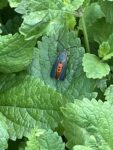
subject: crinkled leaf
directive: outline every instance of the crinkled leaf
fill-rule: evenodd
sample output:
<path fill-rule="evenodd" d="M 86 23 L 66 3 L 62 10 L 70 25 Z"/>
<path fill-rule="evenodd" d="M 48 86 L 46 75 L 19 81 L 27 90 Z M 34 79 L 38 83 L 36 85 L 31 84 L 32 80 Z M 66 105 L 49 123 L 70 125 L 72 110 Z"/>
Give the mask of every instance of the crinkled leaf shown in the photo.
<path fill-rule="evenodd" d="M 107 41 L 109 37 L 110 34 L 113 33 L 113 28 L 112 27 L 113 25 L 109 23 L 106 22 L 105 18 L 99 18 L 101 19 L 96 19 L 94 23 L 90 24 L 90 20 L 92 19 L 89 20 L 85 19 L 87 29 L 88 35 L 90 41 L 95 41 L 99 43 L 100 45 L 103 41 Z M 92 16 L 93 18 L 93 15 Z"/>
<path fill-rule="evenodd" d="M 86 71 L 86 75 L 88 78 L 92 78 L 94 79 L 98 78 L 100 79 L 105 76 L 109 74 L 110 70 L 110 68 L 108 64 L 101 61 L 96 55 L 87 53 L 87 54 L 84 55 L 83 62 L 83 68 L 85 73 Z"/>
<path fill-rule="evenodd" d="M 15 84 L 14 82 L 12 86 L 0 93 L 0 111 L 6 118 L 7 124 L 9 129 L 8 131 L 11 139 L 20 138 L 24 135 L 28 135 L 26 134 L 33 128 L 37 127 L 42 128 L 46 128 L 50 127 L 53 129 L 56 127 L 61 120 L 62 114 L 61 116 L 60 107 L 62 106 L 68 102 L 67 98 L 46 85 L 40 80 L 33 77 L 20 75 L 15 77 L 14 78 Z M 11 82 L 12 85 L 12 81 L 13 80 L 7 82 Z"/>
<path fill-rule="evenodd" d="M 113 23 L 113 2 L 108 1 L 104 1 L 100 0 L 99 3 L 104 14 L 105 14 L 106 20 L 108 23 Z"/>
<path fill-rule="evenodd" d="M 38 1 L 38 2 L 35 0 L 31 2 L 31 1 L 32 0 L 28 1 L 23 0 L 16 9 L 17 12 L 23 14 L 24 21 L 23 22 L 21 27 L 19 31 L 29 39 L 40 36 L 43 34 L 51 35 L 55 34 L 62 28 L 67 28 L 65 27 L 72 28 L 73 28 L 76 22 L 75 21 L 74 16 L 75 12 L 74 12 L 83 2 L 83 0 L 81 1 L 75 1 L 65 4 L 65 2 L 59 0 L 56 2 L 55 0 L 53 1 L 48 0 Z"/>
<path fill-rule="evenodd" d="M 99 4 L 97 3 L 92 3 L 92 4 L 85 8 L 85 10 L 83 16 L 85 20 L 85 22 L 87 25 L 88 28 L 90 26 L 99 19 L 103 17 L 104 17 L 104 13 L 103 13 Z M 82 23 L 80 19 L 80 27 L 82 30 Z"/>
<path fill-rule="evenodd" d="M 105 95 L 105 99 L 111 103 L 113 103 L 113 85 L 110 85 L 106 90 L 104 94 Z"/>
<path fill-rule="evenodd" d="M 1 9 L 7 6 L 8 4 L 7 0 L 0 0 L 0 9 Z"/>
<path fill-rule="evenodd" d="M 31 149 L 36 150 L 64 150 L 65 146 L 61 138 L 57 133 L 58 132 L 54 132 L 51 130 L 38 129 L 36 130 L 32 133 L 30 134 L 28 138 L 29 140 L 27 143 L 27 148 L 26 146 L 25 150 L 33 150 Z"/>
<path fill-rule="evenodd" d="M 7 142 L 9 137 L 8 133 L 7 129 L 8 131 L 8 126 L 7 126 L 5 118 L 3 117 L 1 113 L 0 114 L 0 150 L 5 150 L 8 146 Z"/>
<path fill-rule="evenodd" d="M 93 91 L 95 86 L 95 82 L 89 79 L 88 80 L 82 70 L 82 58 L 84 53 L 84 49 L 81 46 L 80 39 L 76 37 L 74 33 L 72 32 L 68 33 L 67 33 L 63 36 L 60 35 L 60 39 L 56 41 L 55 37 L 44 37 L 42 38 L 42 42 L 38 42 L 38 49 L 35 49 L 33 62 L 32 63 L 29 69 L 29 74 L 30 74 L 39 78 L 45 82 L 45 84 L 46 84 L 56 89 L 61 93 L 63 93 L 67 95 L 69 95 L 75 98 L 82 97 L 85 95 L 87 97 L 91 97 Z M 69 48 L 71 46 L 76 46 L 76 47 L 68 49 L 67 49 L 68 57 L 68 63 L 67 68 L 66 77 L 64 81 L 59 81 L 55 79 L 50 78 L 50 73 L 53 65 L 59 53 L 60 52 L 64 50 L 64 48 Z"/>
<path fill-rule="evenodd" d="M 107 87 L 107 79 L 105 78 L 101 78 L 103 79 L 98 79 L 96 83 L 97 88 L 99 88 L 103 93 Z"/>
<path fill-rule="evenodd" d="M 18 5 L 22 0 L 8 0 L 9 3 L 11 7 L 17 7 Z"/>
<path fill-rule="evenodd" d="M 101 57 L 101 58 L 107 55 L 108 53 L 109 55 L 110 50 L 110 46 L 108 42 L 104 42 L 99 46 L 98 55 L 99 53 L 99 57 Z"/>
<path fill-rule="evenodd" d="M 78 145 L 76 146 L 75 147 L 74 145 L 73 150 L 93 150 L 93 149 L 86 146 Z"/>
<path fill-rule="evenodd" d="M 87 138 L 86 139 L 86 134 L 83 134 L 85 138 L 83 139 L 85 140 L 83 144 L 81 145 L 88 146 L 95 149 L 96 150 L 111 150 L 113 146 L 113 125 L 112 127 L 113 121 L 113 106 L 109 103 L 107 102 L 103 103 L 102 101 L 98 101 L 94 99 L 91 101 L 87 99 L 83 99 L 83 101 L 76 100 L 74 103 L 66 104 L 68 105 L 64 108 L 62 108 L 62 111 L 64 115 L 64 120 L 66 121 L 65 128 L 66 130 L 66 126 L 71 122 L 73 125 L 77 125 L 81 128 L 85 130 L 87 134 Z M 74 130 L 73 129 L 71 125 L 70 130 L 71 132 L 69 133 L 73 133 Z M 67 133 L 69 131 L 68 129 Z"/>
<path fill-rule="evenodd" d="M 30 63 L 32 59 L 33 49 L 33 48 L 35 44 L 35 40 L 25 41 L 24 37 L 21 35 L 17 34 L 13 35 L 10 34 L 5 36 L 0 36 L 0 72 L 8 73 L 21 71 L 22 70 L 26 68 Z"/>

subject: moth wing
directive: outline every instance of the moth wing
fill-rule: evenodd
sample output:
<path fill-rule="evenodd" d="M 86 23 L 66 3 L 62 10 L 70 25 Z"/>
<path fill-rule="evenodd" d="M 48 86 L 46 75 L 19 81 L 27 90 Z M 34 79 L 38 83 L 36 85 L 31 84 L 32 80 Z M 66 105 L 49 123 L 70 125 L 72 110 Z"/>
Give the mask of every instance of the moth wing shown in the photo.
<path fill-rule="evenodd" d="M 50 74 L 51 79 L 52 78 L 55 78 L 56 74 L 56 70 L 58 65 L 58 60 L 56 60 L 52 67 Z"/>
<path fill-rule="evenodd" d="M 66 76 L 67 63 L 67 61 L 65 61 L 63 65 L 63 67 L 61 73 L 59 77 L 59 80 L 64 80 Z"/>

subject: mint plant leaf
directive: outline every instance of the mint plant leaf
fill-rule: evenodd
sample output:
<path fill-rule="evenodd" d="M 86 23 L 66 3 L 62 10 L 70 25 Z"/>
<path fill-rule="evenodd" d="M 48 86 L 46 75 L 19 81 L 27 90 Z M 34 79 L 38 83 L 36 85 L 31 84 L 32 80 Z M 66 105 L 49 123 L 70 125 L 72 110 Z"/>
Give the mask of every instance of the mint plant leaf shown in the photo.
<path fill-rule="evenodd" d="M 93 150 L 93 148 L 90 148 L 86 146 L 76 145 L 78 146 L 74 146 L 73 149 L 74 150 Z"/>
<path fill-rule="evenodd" d="M 80 39 L 75 36 L 74 32 L 68 32 L 61 37 L 61 35 L 60 34 L 60 39 L 57 40 L 55 37 L 56 36 L 48 37 L 44 37 L 42 38 L 42 42 L 38 42 L 38 49 L 36 48 L 34 52 L 34 58 L 32 63 L 30 67 L 29 68 L 29 74 L 39 78 L 44 81 L 44 83 L 52 87 L 61 93 L 72 96 L 72 97 L 77 98 L 83 97 L 84 95 L 88 95 L 85 97 L 93 97 L 90 95 L 93 95 L 92 92 L 93 91 L 95 86 L 95 82 L 88 79 L 86 77 L 82 70 L 82 60 L 84 52 L 83 46 L 82 48 L 81 46 Z M 76 47 L 68 49 L 67 50 L 68 58 L 68 62 L 66 76 L 65 80 L 63 82 L 55 79 L 51 79 L 50 77 L 50 73 L 53 65 L 59 53 L 65 49 L 74 46 Z"/>
<path fill-rule="evenodd" d="M 3 116 L 0 112 L 0 150 L 4 150 L 8 147 L 8 143 L 7 142 L 9 137 L 8 132 L 8 126 L 7 126 L 5 117 L 3 117 Z"/>
<path fill-rule="evenodd" d="M 94 23 L 99 19 L 104 17 L 105 16 L 102 10 L 101 9 L 100 5 L 97 3 L 92 3 L 92 4 L 88 6 L 85 8 L 83 16 L 85 20 L 86 25 L 87 23 L 87 27 L 88 27 L 92 25 Z M 80 26 L 82 29 L 81 19 L 80 21 Z"/>
<path fill-rule="evenodd" d="M 113 6 L 113 2 L 111 1 L 112 2 L 108 1 L 103 1 L 99 0 L 99 2 L 101 9 L 105 15 L 106 19 L 106 23 L 107 22 L 112 24 L 113 22 L 113 18 L 112 16 L 113 12 L 113 8 L 112 10 Z"/>
<path fill-rule="evenodd" d="M 101 58 L 107 55 L 110 51 L 110 46 L 108 42 L 103 42 L 99 47 L 98 53 L 100 58 Z"/>
<path fill-rule="evenodd" d="M 76 23 L 74 19 L 75 14 L 75 10 L 83 3 L 83 0 L 79 1 L 75 1 L 68 3 L 58 0 L 56 4 L 56 1 L 48 1 L 50 0 L 35 2 L 37 1 L 32 1 L 32 3 L 31 4 L 31 0 L 29 1 L 22 1 L 18 6 L 16 9 L 17 12 L 23 14 L 23 18 L 24 20 L 20 28 L 20 33 L 24 35 L 27 39 L 32 39 L 30 38 L 38 37 L 44 34 L 51 35 L 53 35 L 59 32 L 59 30 L 63 28 L 63 29 L 69 27 L 67 28 L 72 28 L 75 24 Z M 71 20 L 71 24 L 70 22 L 70 18 L 72 18 Z"/>
<path fill-rule="evenodd" d="M 113 91 L 112 93 L 113 89 L 113 85 L 111 84 L 106 90 L 104 94 L 105 95 L 105 99 L 111 103 L 113 103 Z"/>
<path fill-rule="evenodd" d="M 9 130 L 8 130 L 10 138 L 14 140 L 17 138 L 22 138 L 22 136 L 27 136 L 27 135 L 30 131 L 32 129 L 36 127 L 41 128 L 50 128 L 54 129 L 57 127 L 61 120 L 62 116 L 60 111 L 60 107 L 64 105 L 68 102 L 68 99 L 64 96 L 53 89 L 44 84 L 42 80 L 33 77 L 21 75 L 14 77 L 14 79 L 15 83 L 8 89 L 0 93 L 0 111 L 6 118 L 6 122 L 8 126 Z M 12 84 L 12 80 L 11 83 L 9 84 Z"/>
<path fill-rule="evenodd" d="M 54 150 L 52 149 L 57 150 L 64 150 L 65 146 L 61 138 L 57 133 L 58 132 L 54 132 L 51 130 L 37 129 L 36 131 L 32 131 L 34 132 L 30 134 L 28 138 L 29 140 L 27 143 L 27 148 L 26 146 L 25 150 L 32 150 L 30 149 L 37 150 Z"/>
<path fill-rule="evenodd" d="M 77 100 L 73 103 L 67 104 L 67 106 L 62 108 L 62 111 L 64 115 L 64 120 L 66 121 L 65 128 L 66 130 L 66 127 L 70 122 L 74 125 L 72 126 L 76 125 L 85 130 L 83 131 L 87 133 L 82 135 L 84 135 L 84 139 L 85 141 L 81 144 L 95 149 L 98 150 L 103 149 L 101 150 L 110 149 L 108 150 L 112 149 L 113 145 L 112 133 L 113 128 L 112 124 L 113 120 L 113 106 L 109 104 L 111 103 L 99 101 L 97 102 L 94 98 L 91 102 L 87 99 L 83 99 L 83 101 Z M 73 128 L 70 128 L 71 133 L 73 133 Z M 66 132 L 68 132 L 67 130 Z M 86 137 L 87 135 L 87 139 Z"/>
<path fill-rule="evenodd" d="M 25 41 L 24 37 L 21 35 L 17 34 L 13 35 L 9 34 L 10 35 L 0 36 L 0 72 L 6 73 L 17 72 L 25 69 L 30 63 L 32 59 L 33 52 L 33 48 L 35 44 L 35 40 L 27 41 Z"/>
<path fill-rule="evenodd" d="M 19 6 L 17 5 L 23 0 L 8 0 L 9 3 L 12 8 L 15 7 Z"/>
<path fill-rule="evenodd" d="M 86 75 L 88 78 L 92 78 L 94 79 L 98 78 L 100 79 L 104 77 L 109 74 L 110 70 L 110 68 L 108 64 L 101 61 L 96 55 L 87 53 L 87 54 L 84 55 L 83 62 L 83 68 L 85 73 L 86 71 Z"/>

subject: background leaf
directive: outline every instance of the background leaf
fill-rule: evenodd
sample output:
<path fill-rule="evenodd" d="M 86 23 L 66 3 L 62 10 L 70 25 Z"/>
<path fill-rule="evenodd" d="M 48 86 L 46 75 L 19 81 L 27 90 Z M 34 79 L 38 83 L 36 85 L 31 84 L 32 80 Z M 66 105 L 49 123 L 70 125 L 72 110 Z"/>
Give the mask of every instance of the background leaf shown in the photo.
<path fill-rule="evenodd" d="M 66 125 L 67 127 L 70 123 L 76 126 L 76 125 L 82 129 L 83 134 L 82 134 L 84 137 L 84 141 L 82 144 L 82 145 L 90 147 L 96 150 L 104 150 L 108 149 L 108 150 L 112 149 L 113 145 L 112 144 L 113 142 L 112 135 L 113 125 L 112 127 L 113 117 L 112 113 L 113 109 L 109 102 L 107 102 L 103 103 L 102 101 L 98 101 L 98 103 L 94 98 L 91 102 L 87 99 L 83 99 L 83 101 L 76 100 L 74 103 L 66 104 L 68 105 L 64 108 L 62 108 L 62 111 L 64 115 L 64 119 L 66 123 L 65 126 L 65 131 L 66 129 Z M 73 129 L 72 126 L 65 132 L 73 133 L 74 132 L 74 128 Z M 76 133 L 75 135 L 75 144 L 76 142 Z"/>
<path fill-rule="evenodd" d="M 60 136 L 59 137 L 57 133 L 52 131 L 53 130 L 47 130 L 47 131 L 43 129 L 39 129 L 37 130 L 30 135 L 29 134 L 29 139 L 28 137 L 29 141 L 27 143 L 27 148 L 26 146 L 25 150 L 32 150 L 30 149 L 37 150 L 54 150 L 52 149 L 57 150 L 64 150 L 65 145 L 64 144 Z"/>
<path fill-rule="evenodd" d="M 86 76 L 89 78 L 93 78 L 94 79 L 99 78 L 100 79 L 105 76 L 109 74 L 110 70 L 110 68 L 108 64 L 103 62 L 100 60 L 99 59 L 96 55 L 90 54 L 88 53 L 84 55 L 83 62 L 84 72 L 86 72 Z"/>
<path fill-rule="evenodd" d="M 8 34 L 10 35 L 2 36 L 0 38 L 0 72 L 8 73 L 21 71 L 22 70 L 26 68 L 30 63 L 32 59 L 33 49 L 33 48 L 35 44 L 35 40 L 27 41 L 25 41 L 24 37 L 18 34 L 12 35 Z"/>
<path fill-rule="evenodd" d="M 0 111 L 6 118 L 7 124 L 9 129 L 8 131 L 11 139 L 15 140 L 17 138 L 22 138 L 23 135 L 27 136 L 27 135 L 30 131 L 32 129 L 36 127 L 41 128 L 50 128 L 54 129 L 57 127 L 61 120 L 62 116 L 60 111 L 60 107 L 67 103 L 68 99 L 67 98 L 46 85 L 40 80 L 33 77 L 22 75 L 14 77 L 14 81 L 15 81 L 11 87 L 3 92 L 0 93 Z M 12 81 L 8 81 L 11 83 L 12 85 Z"/>
<path fill-rule="evenodd" d="M 113 91 L 112 93 L 113 89 L 113 85 L 111 84 L 106 90 L 104 94 L 105 95 L 105 99 L 111 103 L 113 103 Z"/>

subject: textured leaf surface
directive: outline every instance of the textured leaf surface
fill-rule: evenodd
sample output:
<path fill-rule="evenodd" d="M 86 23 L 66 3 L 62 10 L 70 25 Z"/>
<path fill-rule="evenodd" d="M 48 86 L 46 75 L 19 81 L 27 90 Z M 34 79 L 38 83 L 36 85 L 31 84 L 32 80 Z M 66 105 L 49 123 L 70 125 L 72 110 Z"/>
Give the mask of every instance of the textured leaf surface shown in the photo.
<path fill-rule="evenodd" d="M 84 53 L 84 49 L 81 46 L 80 39 L 75 36 L 73 32 L 69 32 L 71 33 L 66 33 L 62 38 L 60 34 L 60 40 L 56 40 L 55 37 L 49 37 L 51 38 L 45 37 L 43 37 L 42 42 L 39 42 L 38 45 L 38 49 L 35 49 L 34 58 L 32 63 L 29 69 L 29 74 L 39 78 L 44 81 L 44 83 L 52 87 L 61 93 L 63 93 L 72 97 L 76 98 L 80 97 L 79 98 L 85 95 L 87 97 L 91 97 L 93 91 L 95 86 L 95 82 L 88 79 L 86 77 L 82 70 L 82 58 Z M 65 49 L 63 48 L 68 48 L 72 46 L 76 46 L 76 47 L 68 49 L 67 49 L 68 59 L 68 63 L 67 68 L 66 77 L 64 81 L 59 81 L 55 79 L 51 79 L 50 77 L 50 73 L 53 65 L 59 53 L 60 52 L 64 50 Z"/>
<path fill-rule="evenodd" d="M 0 36 L 0 72 L 8 73 L 21 71 L 22 70 L 26 68 L 31 61 L 32 60 L 33 48 L 35 44 L 35 40 L 27 41 L 24 40 L 24 37 L 18 34 L 12 35 L 8 34 L 10 35 L 2 36 Z"/>
<path fill-rule="evenodd" d="M 103 17 L 104 17 L 104 13 L 103 13 L 99 4 L 97 3 L 92 3 L 92 4 L 85 8 L 84 15 L 83 13 L 85 21 L 85 23 L 88 25 L 86 26 L 90 26 L 99 19 Z M 81 23 L 81 21 L 79 22 Z M 81 24 L 79 25 L 81 26 Z"/>
<path fill-rule="evenodd" d="M 113 103 L 113 85 L 110 85 L 106 90 L 104 96 L 105 94 L 105 99 L 111 103 Z"/>
<path fill-rule="evenodd" d="M 27 148 L 26 146 L 25 150 L 64 150 L 65 146 L 62 141 L 61 137 L 60 136 L 59 137 L 57 133 L 52 131 L 53 130 L 47 130 L 39 129 L 35 131 L 35 132 L 28 136 L 30 137 L 28 138 L 29 140 L 27 143 Z"/>
<path fill-rule="evenodd" d="M 60 111 L 60 107 L 67 103 L 68 101 L 65 97 L 58 93 L 54 90 L 45 85 L 43 82 L 38 79 L 33 78 L 35 77 L 24 76 L 20 76 L 14 77 L 15 83 L 8 89 L 3 92 L 0 93 L 0 112 L 6 117 L 9 130 L 8 131 L 11 139 L 20 138 L 24 135 L 28 135 L 27 134 L 31 129 L 35 127 L 46 128 L 50 127 L 53 129 L 57 126 L 60 121 L 62 116 Z M 12 80 L 11 83 L 9 84 L 12 84 Z"/>
<path fill-rule="evenodd" d="M 29 39 L 29 38 L 38 37 L 46 33 L 47 35 L 51 35 L 56 34 L 62 27 L 63 29 L 67 27 L 70 28 L 76 24 L 74 17 L 75 13 L 74 12 L 83 2 L 83 0 L 70 2 L 71 3 L 66 3 L 62 1 L 58 0 L 57 2 L 54 0 L 55 1 L 45 0 L 41 0 L 37 2 L 36 0 L 32 1 L 32 0 L 27 1 L 23 0 L 20 4 L 16 9 L 17 12 L 23 14 L 23 16 L 24 20 L 20 29 L 20 33 L 24 35 Z M 71 18 L 73 19 L 70 19 Z"/>
<path fill-rule="evenodd" d="M 96 150 L 107 150 L 105 149 L 111 150 L 113 146 L 113 131 L 112 133 L 113 127 L 113 106 L 112 106 L 107 102 L 103 103 L 102 101 L 98 101 L 98 103 L 94 98 L 91 102 L 87 99 L 83 99 L 83 101 L 76 100 L 74 103 L 66 104 L 68 105 L 64 108 L 62 108 L 62 111 L 65 117 L 66 118 L 64 118 L 67 124 L 65 124 L 65 128 L 66 130 L 66 126 L 71 122 L 73 125 L 78 125 L 83 130 L 84 128 L 83 134 L 86 130 L 86 133 L 82 135 L 84 135 L 84 139 L 85 141 L 81 145 L 88 146 L 95 149 Z M 66 131 L 72 133 L 73 133 L 74 129 L 73 130 L 72 126 Z M 76 132 L 75 135 L 76 137 Z"/>
<path fill-rule="evenodd" d="M 8 146 L 7 142 L 9 137 L 8 133 L 7 129 L 8 131 L 8 126 L 7 126 L 5 118 L 3 117 L 1 113 L 0 114 L 0 150 L 5 150 Z"/>
<path fill-rule="evenodd" d="M 106 1 L 102 1 L 100 0 L 99 3 L 104 14 L 105 14 L 106 20 L 107 22 L 112 23 L 113 23 L 113 2 Z"/>
<path fill-rule="evenodd" d="M 9 3 L 11 7 L 17 7 L 18 5 L 22 0 L 8 0 Z"/>
<path fill-rule="evenodd" d="M 93 150 L 93 149 L 85 146 L 77 145 L 78 146 L 74 146 L 73 150 Z"/>
<path fill-rule="evenodd" d="M 87 54 L 84 55 L 83 62 L 84 72 L 86 72 L 86 76 L 89 78 L 93 78 L 94 79 L 99 78 L 100 79 L 105 76 L 109 74 L 110 68 L 108 64 L 103 62 L 100 60 L 99 59 L 96 55 L 87 53 Z"/>

